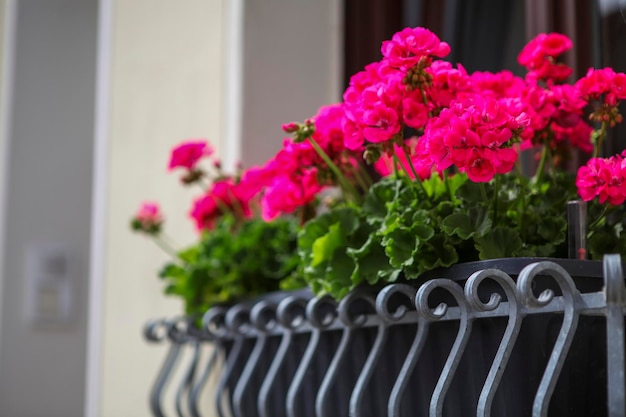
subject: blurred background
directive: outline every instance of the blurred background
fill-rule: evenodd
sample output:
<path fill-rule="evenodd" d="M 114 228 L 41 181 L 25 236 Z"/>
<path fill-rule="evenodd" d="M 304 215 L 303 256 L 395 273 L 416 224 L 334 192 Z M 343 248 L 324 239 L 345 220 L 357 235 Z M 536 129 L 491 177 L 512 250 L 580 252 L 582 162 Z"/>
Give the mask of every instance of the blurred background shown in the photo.
<path fill-rule="evenodd" d="M 569 35 L 576 47 L 565 57 L 578 78 L 591 66 L 609 66 L 626 72 L 626 3 L 622 0 L 269 0 L 0 0 L 0 417 L 148 417 L 148 393 L 165 354 L 164 347 L 146 344 L 141 337 L 142 326 L 151 318 L 169 317 L 182 313 L 182 303 L 165 297 L 156 274 L 165 257 L 151 242 L 128 231 L 129 220 L 142 200 L 157 200 L 165 211 L 167 232 L 181 245 L 193 241 L 195 231 L 186 218 L 194 193 L 180 187 L 177 176 L 165 172 L 171 147 L 187 138 L 207 138 L 217 150 L 227 167 L 260 165 L 278 150 L 283 139 L 280 124 L 313 116 L 321 105 L 339 101 L 350 76 L 380 57 L 380 43 L 405 26 L 426 26 L 452 45 L 451 62 L 462 62 L 468 71 L 508 69 L 523 74 L 515 59 L 524 44 L 538 33 L 556 31 Z M 625 148 L 626 134 L 623 127 L 606 145 L 611 153 Z"/>

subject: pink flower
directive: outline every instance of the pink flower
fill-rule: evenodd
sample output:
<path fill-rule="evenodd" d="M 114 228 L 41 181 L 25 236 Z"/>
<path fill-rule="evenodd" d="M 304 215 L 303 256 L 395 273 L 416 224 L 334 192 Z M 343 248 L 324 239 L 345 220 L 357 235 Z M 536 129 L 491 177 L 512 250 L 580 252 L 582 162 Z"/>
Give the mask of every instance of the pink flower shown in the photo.
<path fill-rule="evenodd" d="M 284 132 L 289 134 L 292 133 L 296 132 L 299 128 L 298 124 L 294 122 L 289 122 L 291 123 L 286 123 L 281 126 L 281 127 Z"/>
<path fill-rule="evenodd" d="M 612 68 L 596 69 L 590 68 L 585 76 L 578 81 L 575 86 L 582 97 L 589 98 L 599 101 L 604 93 L 604 103 L 613 106 L 617 105 L 618 100 L 626 99 L 626 74 L 622 73 L 616 73 Z"/>
<path fill-rule="evenodd" d="M 406 125 L 413 128 L 423 128 L 427 122 L 429 117 L 429 108 L 422 103 L 409 99 L 405 99 L 403 102 L 403 120 Z"/>
<path fill-rule="evenodd" d="M 213 229 L 218 218 L 225 214 L 230 213 L 238 219 L 247 218 L 251 216 L 250 201 L 251 196 L 248 189 L 235 182 L 231 178 L 214 182 L 208 193 L 196 200 L 189 215 L 195 220 L 197 230 L 209 230 Z"/>
<path fill-rule="evenodd" d="M 313 169 L 304 173 L 301 177 L 296 180 L 284 175 L 275 177 L 271 185 L 266 189 L 261 202 L 262 212 L 262 218 L 268 221 L 278 216 L 283 213 L 292 213 L 298 208 L 312 202 L 323 187 L 317 182 L 317 170 Z"/>
<path fill-rule="evenodd" d="M 591 153 L 593 150 L 593 145 L 591 141 L 592 127 L 587 124 L 583 119 L 579 117 L 574 125 L 570 127 L 563 127 L 555 122 L 551 126 L 552 131 L 555 133 L 555 140 L 557 143 L 561 143 L 565 142 L 568 148 L 577 148 L 586 153 Z"/>
<path fill-rule="evenodd" d="M 464 170 L 467 174 L 470 180 L 476 182 L 489 182 L 495 176 L 496 172 L 495 166 L 493 164 L 493 155 L 488 155 L 488 152 L 479 148 L 473 148 L 465 165 Z"/>
<path fill-rule="evenodd" d="M 387 176 L 393 173 L 395 161 L 394 160 L 393 155 L 383 154 L 374 164 L 374 168 L 381 176 Z M 409 164 L 413 163 L 408 160 L 404 151 L 402 148 L 395 144 L 394 145 L 394 153 L 404 167 L 404 169 L 413 180 L 415 178 Z M 404 143 L 408 150 L 409 157 L 413 154 L 418 142 L 418 138 L 414 137 L 406 140 Z M 430 175 L 430 168 L 427 173 L 423 178 L 418 171 L 418 175 L 422 179 L 428 178 Z"/>
<path fill-rule="evenodd" d="M 189 142 L 184 142 L 172 149 L 171 156 L 168 167 L 169 170 L 179 167 L 185 168 L 189 170 L 193 170 L 200 159 L 213 154 L 213 150 L 206 141 L 187 141 Z"/>
<path fill-rule="evenodd" d="M 599 196 L 599 203 L 608 202 L 613 205 L 619 205 L 626 201 L 626 160 L 621 156 L 616 156 L 609 158 L 591 158 L 586 165 L 579 168 L 577 175 L 576 182 L 579 194 L 583 200 L 589 201 Z"/>
<path fill-rule="evenodd" d="M 163 219 L 158 203 L 150 202 L 143 202 L 140 207 L 135 217 L 140 221 L 144 223 L 153 223 L 151 224 L 162 223 Z"/>
<path fill-rule="evenodd" d="M 394 34 L 391 40 L 383 42 L 381 50 L 383 57 L 391 66 L 404 69 L 410 68 L 416 65 L 422 58 L 429 59 L 436 57 L 442 58 L 450 54 L 450 48 L 448 44 L 441 41 L 434 33 L 427 29 L 420 27 L 415 28 L 406 28 L 401 31 Z"/>
<path fill-rule="evenodd" d="M 530 80 L 543 80 L 564 81 L 571 75 L 572 69 L 563 64 L 555 63 L 555 58 L 572 48 L 572 42 L 567 36 L 557 33 L 542 33 L 530 41 L 522 50 L 518 56 L 518 62 L 529 71 L 528 76 Z"/>
<path fill-rule="evenodd" d="M 131 223 L 133 230 L 140 231 L 149 234 L 154 235 L 158 234 L 164 220 L 160 208 L 158 204 L 153 202 L 143 202 L 134 217 Z"/>
<path fill-rule="evenodd" d="M 466 172 L 470 180 L 478 182 L 489 182 L 495 174 L 504 174 L 512 170 L 518 155 L 512 147 L 513 131 L 518 133 L 525 129 L 522 114 L 492 97 L 476 94 L 452 103 L 450 107 L 442 110 L 438 117 L 431 118 L 426 126 L 424 135 L 420 140 L 414 160 L 419 168 L 426 170 L 429 165 L 428 160 L 439 172 L 454 164 L 462 172 Z"/>
<path fill-rule="evenodd" d="M 363 132 L 364 138 L 371 142 L 378 143 L 391 139 L 393 135 L 397 134 L 400 130 L 400 126 L 397 112 L 393 109 L 381 106 L 374 109 L 364 112 L 363 121 L 366 127 L 364 127 Z"/>

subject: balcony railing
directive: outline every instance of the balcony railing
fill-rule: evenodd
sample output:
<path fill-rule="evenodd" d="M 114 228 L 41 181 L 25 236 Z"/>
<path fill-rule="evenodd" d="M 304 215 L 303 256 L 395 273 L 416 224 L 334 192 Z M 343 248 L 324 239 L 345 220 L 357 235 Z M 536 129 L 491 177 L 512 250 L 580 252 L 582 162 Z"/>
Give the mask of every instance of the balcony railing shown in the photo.
<path fill-rule="evenodd" d="M 165 416 L 165 407 L 178 416 L 301 417 L 504 416 L 626 416 L 624 370 L 624 320 L 626 297 L 621 259 L 611 254 L 603 262 L 514 259 L 480 263 L 452 268 L 414 285 L 393 284 L 377 290 L 355 290 L 339 303 L 327 298 L 315 298 L 307 291 L 278 293 L 227 308 L 213 308 L 204 315 L 200 330 L 191 319 L 157 320 L 145 327 L 148 340 L 169 344 L 169 351 L 152 390 L 150 404 L 153 416 Z M 166 397 L 174 399 L 174 406 L 164 407 Z M 214 409 L 203 409 L 209 397 Z"/>

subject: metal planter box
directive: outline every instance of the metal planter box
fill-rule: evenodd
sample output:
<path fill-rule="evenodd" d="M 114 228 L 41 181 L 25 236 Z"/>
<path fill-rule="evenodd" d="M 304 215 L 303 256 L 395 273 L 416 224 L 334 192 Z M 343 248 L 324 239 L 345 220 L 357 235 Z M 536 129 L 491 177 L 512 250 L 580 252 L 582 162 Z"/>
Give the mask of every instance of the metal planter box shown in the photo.
<path fill-rule="evenodd" d="M 204 314 L 202 330 L 183 325 L 185 320 L 164 320 L 151 323 L 145 330 L 149 340 L 168 340 L 172 347 L 152 392 L 151 406 L 154 416 L 165 416 L 162 405 L 165 390 L 175 389 L 176 413 L 180 416 L 292 417 L 473 416 L 515 417 L 536 416 L 624 416 L 624 307 L 626 303 L 621 261 L 618 256 L 607 256 L 604 262 L 526 258 L 474 262 L 436 271 L 414 282 L 392 284 L 382 288 L 363 288 L 351 293 L 338 304 L 327 298 L 316 299 L 307 291 L 276 293 L 227 308 L 215 308 Z M 208 396 L 214 398 L 215 410 L 201 409 L 199 399 Z M 213 355 L 206 361 L 198 360 L 200 350 L 209 345 L 214 347 Z M 183 380 L 174 380 L 172 370 L 179 365 L 187 368 Z M 176 361 L 183 349 L 194 351 L 191 361 Z M 218 384 L 210 390 L 205 381 L 212 375 L 217 376 Z M 168 337 L 158 337 L 159 328 L 166 328 Z"/>

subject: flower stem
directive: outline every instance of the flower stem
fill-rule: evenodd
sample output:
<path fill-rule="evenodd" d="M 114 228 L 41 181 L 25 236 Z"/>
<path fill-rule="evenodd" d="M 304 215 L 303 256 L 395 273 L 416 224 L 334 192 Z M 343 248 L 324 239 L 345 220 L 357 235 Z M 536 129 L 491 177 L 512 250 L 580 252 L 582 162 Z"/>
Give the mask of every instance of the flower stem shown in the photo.
<path fill-rule="evenodd" d="M 357 182 L 364 192 L 367 192 L 370 187 L 371 184 L 368 184 L 366 177 L 363 174 L 360 166 L 356 166 L 353 172 L 353 174 Z"/>
<path fill-rule="evenodd" d="M 522 209 L 518 211 L 518 224 L 520 232 L 521 232 L 522 240 L 525 241 L 526 231 L 525 222 L 525 218 L 526 210 L 528 202 L 528 195 L 530 194 L 530 190 L 527 190 L 528 182 L 525 176 L 519 175 L 518 179 L 520 183 L 520 200 L 521 198 Z"/>
<path fill-rule="evenodd" d="M 355 202 L 359 203 L 361 199 L 360 195 L 354 186 L 350 183 L 337 166 L 326 153 L 313 138 L 309 136 L 308 139 L 314 149 L 335 175 L 341 187 L 347 191 Z"/>
<path fill-rule="evenodd" d="M 454 196 L 451 189 L 449 181 L 449 176 L 448 169 L 446 169 L 443 171 L 443 175 L 444 185 L 451 201 L 454 201 Z"/>
<path fill-rule="evenodd" d="M 605 204 L 601 213 L 590 225 L 589 223 L 588 229 L 590 230 L 597 226 L 604 218 L 605 220 L 606 215 L 609 210 L 609 205 Z"/>
<path fill-rule="evenodd" d="M 231 189 L 229 189 L 228 192 L 230 198 L 233 204 L 233 210 L 236 218 L 243 219 L 246 217 L 245 212 L 240 200 L 235 196 Z"/>
<path fill-rule="evenodd" d="M 594 143 L 594 147 L 593 158 L 597 158 L 599 156 L 602 146 L 604 140 L 606 136 L 607 126 L 607 122 L 603 120 L 595 145 Z"/>
<path fill-rule="evenodd" d="M 162 239 L 158 236 L 154 236 L 153 240 L 158 247 L 173 258 L 177 260 L 181 260 L 180 259 L 175 249 L 169 245 L 166 241 Z"/>
<path fill-rule="evenodd" d="M 398 166 L 399 165 L 401 169 L 404 173 L 404 178 L 407 184 L 407 185 L 411 185 L 411 180 L 410 175 L 407 170 L 406 168 L 401 162 L 398 157 L 396 153 L 394 151 L 393 156 L 394 166 Z M 396 170 L 396 177 L 398 177 L 398 174 Z"/>
<path fill-rule="evenodd" d="M 361 161 L 358 161 L 358 171 L 367 185 L 368 185 L 368 188 L 372 186 L 373 185 L 373 181 L 366 168 Z"/>
<path fill-rule="evenodd" d="M 481 182 L 480 185 L 481 192 L 483 199 L 487 206 L 489 206 L 489 200 L 486 192 L 485 183 Z"/>
<path fill-rule="evenodd" d="M 537 169 L 535 176 L 533 180 L 536 184 L 540 181 L 544 171 L 546 162 L 548 157 L 549 150 L 547 145 L 544 145 L 543 147 L 541 156 L 538 168 Z"/>
<path fill-rule="evenodd" d="M 414 177 L 414 181 L 423 193 L 426 194 L 426 192 L 424 188 L 412 162 L 411 161 L 410 156 L 407 150 L 403 145 L 402 149 L 406 159 L 407 163 L 409 166 L 412 172 Z"/>
<path fill-rule="evenodd" d="M 493 209 L 493 224 L 497 226 L 498 208 L 498 200 L 499 180 L 499 176 L 496 174 L 494 178 L 494 188 Z"/>

